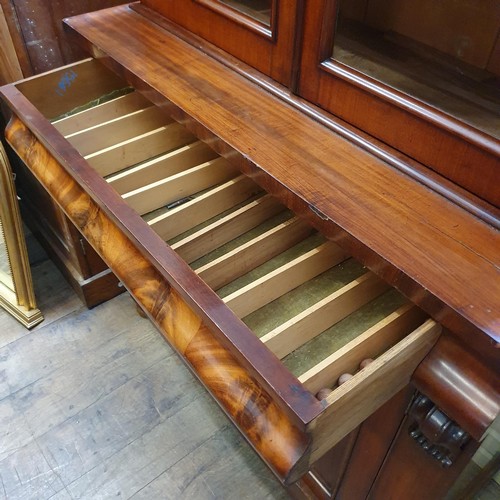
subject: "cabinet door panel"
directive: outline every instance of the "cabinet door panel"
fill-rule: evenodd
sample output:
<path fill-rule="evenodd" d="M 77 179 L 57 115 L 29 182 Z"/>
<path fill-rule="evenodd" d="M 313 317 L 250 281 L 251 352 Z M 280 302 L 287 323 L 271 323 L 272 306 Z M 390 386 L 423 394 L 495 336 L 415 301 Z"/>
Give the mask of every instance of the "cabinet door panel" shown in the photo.
<path fill-rule="evenodd" d="M 424 498 L 430 500 L 439 500 L 443 498 L 452 486 L 462 471 L 469 462 L 479 445 L 475 440 L 469 441 L 453 465 L 447 468 L 442 467 L 439 461 L 423 450 L 410 436 L 408 419 L 406 419 L 374 484 L 368 497 L 371 500 L 398 500 L 402 498 L 406 500 L 420 500 Z"/>
<path fill-rule="evenodd" d="M 171 0 L 167 2 L 160 0 L 142 0 L 139 5 L 133 5 L 132 7 L 147 15 L 147 8 L 160 14 L 169 20 L 185 28 L 283 84 L 288 85 L 292 84 L 296 21 L 301 3 L 297 0 L 260 0 L 256 2 L 245 0 Z M 153 14 L 152 19 L 158 18 Z"/>
<path fill-rule="evenodd" d="M 468 2 L 444 2 L 427 4 L 427 0 L 420 0 L 420 15 L 406 0 L 383 2 L 372 0 L 354 2 L 321 0 L 321 8 L 309 2 L 306 6 L 299 92 L 302 96 L 409 156 L 477 196 L 496 206 L 500 205 L 500 192 L 494 188 L 496 172 L 499 166 L 500 147 L 498 123 L 500 115 L 499 77 L 490 59 L 490 53 L 494 53 L 499 27 L 493 18 L 479 8 L 472 8 Z M 430 11 L 433 24 L 451 17 L 448 30 L 415 30 L 415 25 L 426 27 Z M 498 4 L 490 6 L 492 11 L 499 8 Z M 461 21 L 470 17 L 468 26 Z"/>

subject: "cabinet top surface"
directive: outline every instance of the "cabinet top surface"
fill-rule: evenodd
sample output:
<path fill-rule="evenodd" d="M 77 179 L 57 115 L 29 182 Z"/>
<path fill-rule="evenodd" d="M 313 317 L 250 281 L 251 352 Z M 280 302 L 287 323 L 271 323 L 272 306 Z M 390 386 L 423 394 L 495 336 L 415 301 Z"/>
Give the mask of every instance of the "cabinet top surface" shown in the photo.
<path fill-rule="evenodd" d="M 296 197 L 306 202 L 313 211 L 339 227 L 363 246 L 379 255 L 397 271 L 410 278 L 420 290 L 430 293 L 480 331 L 495 345 L 500 341 L 498 306 L 500 301 L 499 258 L 500 239 L 498 231 L 427 188 L 414 181 L 264 90 L 132 10 L 126 5 L 66 20 L 68 27 L 93 46 L 96 57 L 110 57 L 127 74 L 144 83 L 144 91 L 152 90 L 163 96 L 245 158 L 258 172 L 263 171 Z"/>

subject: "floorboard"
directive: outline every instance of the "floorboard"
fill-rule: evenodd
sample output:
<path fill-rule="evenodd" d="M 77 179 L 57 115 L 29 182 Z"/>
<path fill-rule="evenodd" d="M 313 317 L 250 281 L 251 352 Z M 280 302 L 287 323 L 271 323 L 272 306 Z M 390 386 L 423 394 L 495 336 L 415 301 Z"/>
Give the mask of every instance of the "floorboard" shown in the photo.
<path fill-rule="evenodd" d="M 6 313 L 0 309 L 0 499 L 99 499 L 104 498 L 165 499 L 212 499 L 216 498 L 281 499 L 288 498 L 284 490 L 151 324 L 138 315 L 131 297 L 123 294 L 91 310 L 86 309 L 50 261 L 41 259 L 32 268 L 37 300 L 46 320 L 29 332 Z"/>

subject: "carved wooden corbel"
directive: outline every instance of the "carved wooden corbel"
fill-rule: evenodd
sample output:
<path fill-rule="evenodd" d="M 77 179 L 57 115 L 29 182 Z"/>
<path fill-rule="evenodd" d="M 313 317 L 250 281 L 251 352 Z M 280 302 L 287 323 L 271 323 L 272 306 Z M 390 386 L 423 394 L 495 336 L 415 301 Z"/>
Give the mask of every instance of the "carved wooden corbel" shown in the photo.
<path fill-rule="evenodd" d="M 420 445 L 423 450 L 440 462 L 443 467 L 450 467 L 454 462 L 470 438 L 469 434 L 462 429 L 457 423 L 452 420 L 433 403 L 429 398 L 422 394 L 418 394 L 410 408 L 409 417 L 412 422 L 409 427 L 409 435 Z"/>

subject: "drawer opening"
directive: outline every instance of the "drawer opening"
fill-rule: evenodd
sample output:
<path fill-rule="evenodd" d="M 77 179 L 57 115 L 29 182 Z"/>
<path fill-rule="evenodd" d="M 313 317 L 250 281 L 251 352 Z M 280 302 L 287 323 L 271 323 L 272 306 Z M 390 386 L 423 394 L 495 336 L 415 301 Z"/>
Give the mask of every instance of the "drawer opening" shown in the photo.
<path fill-rule="evenodd" d="M 362 360 L 375 360 L 409 335 L 426 319 L 422 313 L 332 242 L 328 242 L 310 226 L 236 170 L 231 164 L 135 92 L 125 95 L 57 121 L 54 125 L 123 198 L 193 269 L 307 388 L 322 399 L 337 387 L 339 378 L 359 373 Z"/>
<path fill-rule="evenodd" d="M 48 88 L 64 79 L 65 92 L 60 103 L 42 111 L 53 119 L 53 126 L 168 246 L 158 262 L 167 272 L 162 274 L 133 243 L 131 249 L 142 255 L 157 283 L 169 290 L 154 303 L 161 308 L 180 307 L 195 335 L 211 346 L 219 343 L 219 333 L 239 350 L 234 352 L 224 346 L 217 352 L 240 369 L 236 354 L 243 354 L 243 361 L 259 367 L 256 393 L 263 387 L 271 399 L 301 426 L 299 434 L 309 452 L 300 467 L 311 465 L 410 381 L 413 372 L 438 338 L 441 327 L 337 245 L 317 232 L 310 224 L 300 218 L 190 132 L 114 76 L 77 93 L 79 78 L 84 69 L 99 80 L 104 69 L 96 63 L 87 61 L 75 66 L 73 81 L 65 68 L 35 80 Z M 161 326 L 163 334 L 177 347 L 189 351 L 192 360 L 198 360 L 197 342 L 182 331 L 183 323 L 166 316 L 169 323 Z M 34 80 L 19 84 L 36 106 L 43 105 L 43 92 L 36 90 Z M 113 265 L 115 252 L 108 252 L 89 227 L 87 237 Z M 203 294 L 187 297 L 176 292 L 185 291 L 186 279 L 197 284 Z M 148 293 L 134 296 L 154 318 Z M 119 224 L 110 221 L 116 237 L 128 240 Z M 211 301 L 216 312 L 200 312 L 202 301 Z M 192 273 L 173 256 L 170 248 L 191 267 Z M 195 274 L 218 295 L 220 301 L 196 279 Z M 270 368 L 268 372 L 255 362 L 260 356 Z M 192 363 L 202 380 L 208 380 L 208 375 Z M 274 373 L 279 373 L 283 384 L 278 392 Z M 133 217 L 128 230 L 142 223 Z M 125 275 L 122 282 L 135 291 Z M 106 209 L 97 213 L 106 220 Z M 98 203 L 84 190 L 89 201 Z"/>

